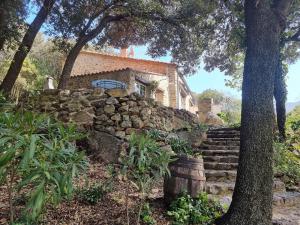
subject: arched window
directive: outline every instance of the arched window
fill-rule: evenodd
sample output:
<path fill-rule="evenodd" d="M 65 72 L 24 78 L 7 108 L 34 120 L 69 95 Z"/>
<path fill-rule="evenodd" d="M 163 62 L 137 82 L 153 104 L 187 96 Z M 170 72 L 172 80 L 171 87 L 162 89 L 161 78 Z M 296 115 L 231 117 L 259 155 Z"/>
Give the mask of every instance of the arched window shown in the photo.
<path fill-rule="evenodd" d="M 124 83 L 119 81 L 113 80 L 96 80 L 92 81 L 92 86 L 97 88 L 112 89 L 116 88 L 125 89 L 127 88 L 127 85 Z"/>

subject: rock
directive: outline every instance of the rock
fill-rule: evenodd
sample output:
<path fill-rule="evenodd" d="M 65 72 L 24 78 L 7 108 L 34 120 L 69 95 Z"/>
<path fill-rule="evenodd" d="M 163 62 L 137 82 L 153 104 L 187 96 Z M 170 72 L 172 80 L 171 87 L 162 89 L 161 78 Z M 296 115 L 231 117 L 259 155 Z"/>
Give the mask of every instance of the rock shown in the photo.
<path fill-rule="evenodd" d="M 137 105 L 138 104 L 134 101 L 129 101 L 126 103 L 130 106 L 128 107 L 136 107 Z"/>
<path fill-rule="evenodd" d="M 114 163 L 118 162 L 118 159 L 120 155 L 120 153 L 126 149 L 126 144 L 121 140 L 112 135 L 105 132 L 96 131 L 92 131 L 88 136 L 88 143 L 89 147 L 88 149 L 88 153 L 92 155 L 97 159 L 101 159 L 109 163 Z"/>
<path fill-rule="evenodd" d="M 143 121 L 138 117 L 138 116 L 135 115 L 131 116 L 131 119 L 133 127 L 136 128 L 141 129 L 144 125 Z"/>
<path fill-rule="evenodd" d="M 76 123 L 79 124 L 93 124 L 93 120 L 94 116 L 89 113 L 85 111 L 80 111 L 70 116 L 70 119 Z"/>
<path fill-rule="evenodd" d="M 137 133 L 137 129 L 133 128 L 127 128 L 125 131 L 126 135 L 131 135 L 133 133 Z"/>
<path fill-rule="evenodd" d="M 119 102 L 116 98 L 112 97 L 110 97 L 106 100 L 106 104 L 110 105 L 114 105 L 119 103 Z"/>
<path fill-rule="evenodd" d="M 119 107 L 118 111 L 121 112 L 125 112 L 129 110 L 129 106 L 128 105 L 124 105 L 120 107 Z"/>
<path fill-rule="evenodd" d="M 101 115 L 96 117 L 96 120 L 105 121 L 106 121 L 110 118 L 106 115 L 104 114 Z"/>
<path fill-rule="evenodd" d="M 224 125 L 224 121 L 218 116 L 211 112 L 208 112 L 206 116 L 205 123 L 206 124 L 212 126 L 217 126 Z"/>
<path fill-rule="evenodd" d="M 187 142 L 192 146 L 195 147 L 199 147 L 206 138 L 206 133 L 196 129 L 194 129 L 190 131 L 184 130 L 175 131 L 175 132 L 179 139 L 185 140 Z"/>
<path fill-rule="evenodd" d="M 94 97 L 99 97 L 104 95 L 104 89 L 102 88 L 94 88 L 92 91 L 91 95 Z"/>
<path fill-rule="evenodd" d="M 104 108 L 104 112 L 111 115 L 112 114 L 115 112 L 115 106 L 113 105 L 106 105 Z"/>
<path fill-rule="evenodd" d="M 115 134 L 115 130 L 114 127 L 106 127 L 106 132 L 107 130 L 110 134 L 114 135 Z"/>
<path fill-rule="evenodd" d="M 149 108 L 143 108 L 140 113 L 141 116 L 144 117 L 149 117 L 151 114 L 151 109 Z"/>
<path fill-rule="evenodd" d="M 129 115 L 122 115 L 123 121 L 129 121 L 130 119 Z"/>
<path fill-rule="evenodd" d="M 120 121 L 121 119 L 121 115 L 118 113 L 114 115 L 111 117 L 111 120 L 116 121 Z"/>
<path fill-rule="evenodd" d="M 131 128 L 132 126 L 132 125 L 131 121 L 127 120 L 129 121 L 126 120 L 122 122 L 120 126 L 124 128 Z"/>
<path fill-rule="evenodd" d="M 124 131 L 118 131 L 115 133 L 115 137 L 116 136 L 122 139 L 125 138 L 125 134 L 126 135 Z"/>
<path fill-rule="evenodd" d="M 114 88 L 116 89 L 112 89 L 106 90 L 106 94 L 107 94 L 112 97 L 120 97 L 122 98 L 128 96 L 129 94 L 127 90 L 128 89 L 124 89 Z"/>
<path fill-rule="evenodd" d="M 143 107 L 148 106 L 148 102 L 144 100 L 141 101 L 140 102 L 139 100 L 138 105 Z"/>
<path fill-rule="evenodd" d="M 168 152 L 172 155 L 176 155 L 176 154 L 172 149 L 170 145 L 166 145 L 161 147 L 160 146 L 161 150 Z"/>
<path fill-rule="evenodd" d="M 79 100 L 81 104 L 85 107 L 90 107 L 91 105 L 90 101 L 88 100 L 84 97 L 80 97 Z"/>
<path fill-rule="evenodd" d="M 132 107 L 134 108 L 129 108 L 129 112 L 132 114 L 136 115 L 139 114 L 139 108 L 137 107 Z"/>

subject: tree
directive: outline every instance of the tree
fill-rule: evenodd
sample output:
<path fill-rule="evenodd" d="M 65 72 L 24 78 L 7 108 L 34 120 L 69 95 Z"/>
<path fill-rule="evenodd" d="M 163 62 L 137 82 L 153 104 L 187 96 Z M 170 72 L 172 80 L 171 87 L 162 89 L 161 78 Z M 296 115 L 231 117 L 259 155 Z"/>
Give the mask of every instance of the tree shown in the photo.
<path fill-rule="evenodd" d="M 273 158 L 273 131 L 272 133 L 274 115 L 273 104 L 273 97 L 275 73 L 280 51 L 280 36 L 285 24 L 285 20 L 292 2 L 292 0 L 274 0 L 276 1 L 262 0 L 258 1 L 246 0 L 245 5 L 246 47 L 245 64 L 244 69 L 242 89 L 242 110 L 241 133 L 241 142 L 238 171 L 232 202 L 228 211 L 221 219 L 217 221 L 217 224 L 227 225 L 272 225 L 272 212 Z"/>
<path fill-rule="evenodd" d="M 26 14 L 26 7 L 27 0 L 2 0 L 0 3 L 0 50 L 4 50 L 4 46 L 7 45 L 11 47 L 17 40 L 18 42 L 21 35 L 21 31 L 24 25 L 24 18 Z"/>
<path fill-rule="evenodd" d="M 26 32 L 25 36 L 23 38 L 22 42 L 18 48 L 18 49 L 15 55 L 8 71 L 1 85 L 0 86 L 0 91 L 2 91 L 7 95 L 9 95 L 18 76 L 22 67 L 23 63 L 31 48 L 34 40 L 36 36 L 42 25 L 46 19 L 52 8 L 55 2 L 55 0 L 45 0 L 38 13 Z"/>
<path fill-rule="evenodd" d="M 222 22 L 217 27 L 203 57 L 205 64 L 205 69 L 211 71 L 215 68 L 219 68 L 220 70 L 225 72 L 225 75 L 229 75 L 231 78 L 226 80 L 226 84 L 231 87 L 237 88 L 241 88 L 243 69 L 243 63 L 245 55 L 245 27 L 243 22 L 244 18 L 244 14 L 241 9 L 242 5 L 241 1 L 231 2 L 227 1 L 224 6 L 219 8 L 218 12 L 218 16 L 224 20 L 229 17 L 226 27 Z M 274 95 L 276 102 L 276 106 L 277 124 L 281 139 L 285 140 L 285 119 L 286 121 L 285 105 L 287 93 L 285 81 L 287 72 L 287 65 L 294 63 L 296 59 L 298 59 L 300 55 L 298 50 L 300 47 L 299 29 L 300 25 L 299 8 L 300 10 L 300 2 L 296 0 L 291 8 L 291 11 L 287 18 L 287 24 L 281 35 L 281 56 L 278 60 L 278 67 L 275 74 L 275 84 Z"/>
<path fill-rule="evenodd" d="M 198 41 L 190 35 L 191 25 L 195 25 L 197 20 L 202 18 L 213 8 L 210 4 L 206 4 L 201 1 L 191 1 L 189 2 L 181 0 L 171 1 L 156 1 L 158 0 L 144 1 L 131 0 L 121 1 L 117 0 L 109 1 L 91 0 L 87 1 L 70 1 L 65 2 L 59 7 L 55 9 L 50 22 L 52 28 L 49 33 L 55 37 L 55 43 L 68 53 L 63 69 L 61 78 L 59 84 L 59 88 L 65 88 L 73 66 L 77 56 L 83 47 L 93 40 L 100 46 L 105 43 L 109 43 L 115 47 L 123 47 L 132 44 L 143 44 L 151 42 L 150 54 L 154 55 L 165 54 L 168 49 L 172 49 L 173 54 L 178 56 L 182 55 L 175 46 L 182 46 L 184 42 L 186 51 L 190 50 L 193 45 L 197 45 Z M 194 61 L 189 60 L 189 64 L 195 64 L 199 60 Z M 159 52 L 152 50 L 160 47 Z"/>

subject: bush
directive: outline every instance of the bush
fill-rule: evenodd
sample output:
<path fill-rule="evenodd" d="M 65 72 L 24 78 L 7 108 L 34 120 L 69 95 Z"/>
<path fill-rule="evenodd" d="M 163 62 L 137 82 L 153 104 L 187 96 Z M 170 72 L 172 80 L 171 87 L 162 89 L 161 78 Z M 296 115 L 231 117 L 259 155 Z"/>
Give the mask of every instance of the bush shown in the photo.
<path fill-rule="evenodd" d="M 149 203 L 145 203 L 143 207 L 142 206 L 141 216 L 141 220 L 143 224 L 149 225 L 153 225 L 157 224 L 156 220 L 152 217 L 152 213 Z"/>
<path fill-rule="evenodd" d="M 121 162 L 122 166 L 121 171 L 122 175 L 125 176 L 128 181 L 134 183 L 140 193 L 141 202 L 139 207 L 137 219 L 137 225 L 139 223 L 142 207 L 144 205 L 144 201 L 147 196 L 152 189 L 154 184 L 163 177 L 167 174 L 169 174 L 168 165 L 171 160 L 171 155 L 166 151 L 162 151 L 157 144 L 153 139 L 146 135 L 140 135 L 132 134 L 129 141 L 129 152 L 121 158 Z M 126 207 L 128 211 L 128 202 L 126 201 Z M 128 191 L 127 195 L 126 199 L 128 199 Z"/>
<path fill-rule="evenodd" d="M 98 203 L 104 196 L 105 194 L 109 192 L 110 188 L 110 187 L 104 184 L 93 184 L 93 185 L 76 190 L 76 194 L 79 201 L 84 203 L 94 205 Z"/>
<path fill-rule="evenodd" d="M 274 156 L 274 170 L 275 174 L 280 174 L 285 176 L 284 182 L 289 186 L 291 186 L 296 184 L 300 182 L 300 160 L 294 153 L 290 151 L 286 145 L 282 143 L 275 143 L 274 148 L 275 149 Z"/>
<path fill-rule="evenodd" d="M 54 120 L 45 115 L 40 115 L 29 112 L 0 112 L 0 182 L 6 182 L 8 191 L 11 219 L 11 223 L 13 223 L 14 217 L 14 211 L 13 196 L 15 189 L 19 194 L 21 190 L 26 190 L 27 198 L 25 208 L 23 211 L 23 216 L 27 223 L 32 223 L 32 221 L 37 221 L 46 203 L 51 203 L 56 204 L 62 199 L 66 197 L 71 197 L 73 190 L 73 179 L 87 168 L 87 161 L 83 153 L 77 151 L 74 142 L 83 136 L 78 134 L 74 126 L 66 126 L 61 123 Z"/>
<path fill-rule="evenodd" d="M 217 202 L 208 198 L 207 194 L 203 193 L 198 196 L 197 198 L 192 198 L 188 195 L 184 193 L 172 202 L 170 206 L 170 210 L 166 214 L 172 219 L 172 225 L 186 225 L 193 224 L 206 225 L 213 224 L 214 220 L 219 217 L 225 212 L 221 205 Z"/>
<path fill-rule="evenodd" d="M 173 151 L 177 154 L 193 155 L 193 150 L 191 146 L 185 141 L 177 138 L 171 138 L 166 141 L 170 144 L 170 145 Z"/>

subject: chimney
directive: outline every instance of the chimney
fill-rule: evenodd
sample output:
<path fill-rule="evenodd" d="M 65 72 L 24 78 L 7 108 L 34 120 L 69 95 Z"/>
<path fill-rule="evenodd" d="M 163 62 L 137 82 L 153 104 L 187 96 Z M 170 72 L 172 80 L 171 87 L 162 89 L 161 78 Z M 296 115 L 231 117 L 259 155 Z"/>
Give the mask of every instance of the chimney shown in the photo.
<path fill-rule="evenodd" d="M 131 47 L 129 53 L 128 52 L 128 57 L 133 58 L 134 58 L 134 52 L 133 47 Z"/>
<path fill-rule="evenodd" d="M 127 57 L 127 48 L 121 48 L 120 52 L 120 56 L 123 57 Z"/>

